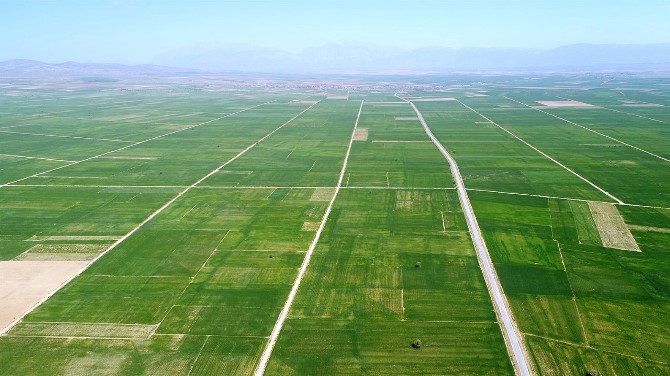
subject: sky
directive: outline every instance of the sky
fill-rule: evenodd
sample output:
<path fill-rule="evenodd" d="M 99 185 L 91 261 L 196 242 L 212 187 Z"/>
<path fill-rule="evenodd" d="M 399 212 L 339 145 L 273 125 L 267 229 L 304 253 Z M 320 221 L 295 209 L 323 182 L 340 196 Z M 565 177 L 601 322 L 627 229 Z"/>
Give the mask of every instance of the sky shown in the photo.
<path fill-rule="evenodd" d="M 455 47 L 509 47 L 550 48 L 573 43 L 620 44 L 670 43 L 670 0 L 558 0 L 552 1 L 532 0 L 345 0 L 337 1 L 273 0 L 220 1 L 182 0 L 78 0 L 0 0 L 0 61 L 18 58 L 34 59 L 54 63 L 68 61 L 93 62 L 114 62 L 134 64 L 151 62 L 154 57 L 171 50 L 235 45 L 262 46 L 297 52 L 305 48 L 331 43 L 356 42 L 394 46 L 406 49 L 434 46 Z"/>

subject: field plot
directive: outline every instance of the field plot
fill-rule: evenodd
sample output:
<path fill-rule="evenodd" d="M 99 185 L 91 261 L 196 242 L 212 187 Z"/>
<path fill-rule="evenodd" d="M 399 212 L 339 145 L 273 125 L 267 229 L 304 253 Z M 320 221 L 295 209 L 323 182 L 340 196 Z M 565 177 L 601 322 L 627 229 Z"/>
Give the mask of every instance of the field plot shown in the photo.
<path fill-rule="evenodd" d="M 467 188 L 527 194 L 536 194 L 563 197 L 570 197 L 597 200 L 608 200 L 606 196 L 566 170 L 515 139 L 477 114 L 455 101 L 448 102 L 420 102 L 416 104 L 436 136 L 452 153 L 460 167 Z M 519 110 L 524 113 L 531 110 Z"/>
<path fill-rule="evenodd" d="M 661 260 L 667 257 L 659 250 L 666 249 L 669 238 L 654 232 L 634 232 L 640 243 L 641 253 L 602 247 L 593 219 L 583 215 L 585 203 L 576 204 L 562 200 L 506 196 L 476 192 L 472 194 L 474 206 L 505 290 L 512 304 L 521 330 L 525 333 L 527 342 L 541 375 L 577 374 L 585 369 L 598 369 L 613 373 L 666 373 L 669 369 L 666 360 L 670 341 L 670 331 L 661 328 L 668 319 L 668 286 L 661 282 L 670 271 Z M 624 216 L 629 224 L 637 220 L 626 213 L 651 212 L 667 226 L 670 211 L 625 207 Z M 650 242 L 647 234 L 651 234 L 658 243 Z"/>
<path fill-rule="evenodd" d="M 623 202 L 634 204 L 669 207 L 670 202 L 670 173 L 669 162 L 622 144 L 538 111 L 528 111 L 488 112 L 485 104 L 479 105 L 472 98 L 463 101 L 489 117 L 498 124 L 530 144 L 556 159 L 566 166 L 602 189 Z M 621 114 L 614 113 L 612 117 L 614 122 L 619 121 Z M 572 109 L 576 112 L 591 111 L 588 109 Z M 644 149 L 645 144 L 638 141 L 639 147 Z M 630 180 L 629 176 L 637 176 Z"/>
<path fill-rule="evenodd" d="M 437 138 L 456 159 L 492 259 L 538 375 L 580 375 L 593 368 L 603 374 L 670 374 L 670 161 L 670 87 L 664 79 L 621 76 L 611 77 L 423 77 L 365 83 L 353 80 L 332 89 L 298 89 L 297 80 L 281 87 L 226 87 L 210 77 L 202 81 L 69 83 L 66 91 L 21 83 L 0 87 L 0 322 L 10 323 L 75 275 L 72 280 L 0 336 L 0 375 L 131 374 L 252 374 L 259 363 L 311 244 L 334 195 L 338 193 L 264 372 L 269 375 L 308 374 L 514 374 L 514 369 L 470 238 L 447 162 L 427 136 L 411 106 L 394 95 L 413 99 Z M 351 139 L 351 148 L 340 191 L 335 191 Z"/>
<path fill-rule="evenodd" d="M 422 129 L 418 119 L 409 105 L 405 103 L 391 107 L 380 104 L 369 104 L 365 103 L 359 126 L 367 130 L 366 140 L 354 142 L 352 149 L 353 154 L 345 178 L 345 187 L 362 187 L 371 186 L 380 187 L 435 188 L 453 187 L 453 182 L 448 171 L 448 164 L 437 151 Z M 401 121 L 397 118 L 408 119 Z"/>
<path fill-rule="evenodd" d="M 58 343 L 42 372 L 51 374 L 66 374 L 70 372 L 157 373 L 172 372 L 210 374 L 247 374 L 253 369 L 313 234 L 304 224 L 320 220 L 326 205 L 323 200 L 312 200 L 316 189 L 269 188 L 249 189 L 208 189 L 208 181 L 184 195 L 33 312 L 0 340 L 3 349 L 2 368 L 10 373 L 25 373 L 36 367 L 39 356 L 22 357 L 24 361 L 16 361 L 14 352 L 31 343 L 39 354 Z M 74 172 L 79 164 L 62 170 L 76 179 L 34 180 L 18 186 L 3 187 L 7 217 L 15 222 L 3 234 L 17 233 L 8 242 L 16 249 L 7 252 L 7 257 L 45 255 L 72 257 L 100 244 L 105 248 L 157 208 L 144 199 L 144 208 L 131 202 L 146 192 L 164 193 L 158 200 L 162 205 L 185 187 L 179 186 L 166 187 L 163 181 L 132 180 L 127 167 L 163 159 L 189 164 L 166 167 L 166 171 L 185 171 L 180 184 L 192 184 L 202 169 L 212 169 L 278 127 L 288 125 L 275 133 L 290 132 L 288 123 L 307 110 L 309 105 L 266 104 L 255 113 L 245 114 L 221 128 L 214 123 L 206 130 L 204 126 L 162 137 L 124 150 L 125 158 L 108 159 L 96 158 L 89 162 L 119 163 L 106 187 L 102 185 L 105 178 L 99 167 L 85 166 L 90 180 Z M 333 135 L 350 133 L 358 106 L 352 104 L 349 115 L 339 118 L 321 112 L 297 126 L 301 135 L 312 132 L 327 140 Z M 348 137 L 333 138 L 321 157 L 333 160 L 319 169 L 322 175 L 339 173 Z M 63 225 L 43 230 L 38 221 L 23 229 L 19 222 L 34 218 L 36 209 L 48 215 L 50 206 L 55 215 L 63 215 Z M 257 171 L 273 160 L 272 156 L 255 159 Z M 46 192 L 63 191 L 61 201 L 53 201 Z M 327 121 L 326 132 L 310 129 Z M 109 222 L 121 221 L 118 226 L 105 225 L 106 214 Z M 226 149 L 215 155 L 210 151 L 220 146 Z M 116 216 L 113 210 L 138 216 Z M 104 202 L 105 192 L 113 192 L 112 197 Z M 43 208 L 39 202 L 40 197 L 49 202 Z M 346 108 L 338 108 L 336 114 L 346 114 Z M 279 139 L 288 142 L 296 139 L 290 136 Z M 193 144 L 193 154 L 183 154 Z M 96 195 L 87 201 L 86 192 Z M 143 179 L 146 175 L 137 173 L 136 178 Z M 115 199 L 123 202 L 114 207 Z M 34 192 L 34 198 L 24 194 Z"/>
<path fill-rule="evenodd" d="M 426 374 L 456 373 L 487 374 L 511 374 L 512 370 L 502 337 L 466 228 L 455 193 L 451 191 L 373 190 L 343 190 L 340 195 L 321 243 L 317 248 L 310 267 L 267 369 L 267 374 L 303 374 L 315 369 L 328 374 L 370 373 L 404 374 L 415 372 Z M 415 339 L 420 339 L 423 345 L 420 350 L 410 347 Z M 441 212 L 449 218 L 445 231 Z"/>
<path fill-rule="evenodd" d="M 212 186 L 284 186 L 288 187 L 301 186 L 322 186 L 331 187 L 336 185 L 338 175 L 360 104 L 360 102 L 331 100 L 324 100 L 313 107 L 306 113 L 289 124 L 279 132 L 240 159 L 207 180 L 204 184 Z"/>

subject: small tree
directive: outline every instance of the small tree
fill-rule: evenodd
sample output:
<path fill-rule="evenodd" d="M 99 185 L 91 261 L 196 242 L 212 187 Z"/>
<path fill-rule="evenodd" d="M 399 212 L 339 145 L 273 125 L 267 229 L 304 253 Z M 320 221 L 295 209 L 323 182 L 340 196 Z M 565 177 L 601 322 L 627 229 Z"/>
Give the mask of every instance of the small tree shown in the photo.
<path fill-rule="evenodd" d="M 600 376 L 600 373 L 596 370 L 587 370 L 586 374 L 584 375 L 589 376 Z"/>
<path fill-rule="evenodd" d="M 412 344 L 411 346 L 416 349 L 418 349 L 422 347 L 422 344 L 420 340 L 418 339 L 416 339 Z"/>
<path fill-rule="evenodd" d="M 422 265 L 420 261 L 417 261 L 415 264 L 415 268 L 420 268 Z"/>

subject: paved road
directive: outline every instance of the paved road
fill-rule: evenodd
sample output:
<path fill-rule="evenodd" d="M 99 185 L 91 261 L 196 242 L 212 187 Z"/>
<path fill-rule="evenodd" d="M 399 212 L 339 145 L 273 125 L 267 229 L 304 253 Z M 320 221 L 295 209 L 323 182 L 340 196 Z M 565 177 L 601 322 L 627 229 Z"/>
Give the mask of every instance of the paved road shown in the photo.
<path fill-rule="evenodd" d="M 290 292 L 280 313 L 256 368 L 254 372 L 254 376 L 263 376 L 279 335 L 287 318 L 292 305 L 311 260 L 312 255 L 319 241 L 321 235 L 324 230 L 334 203 L 342 186 L 343 181 L 352 147 L 361 115 L 364 101 L 361 102 L 358 113 L 349 142 L 341 170 L 335 190 L 331 198 L 313 239 L 306 253 Z"/>
<path fill-rule="evenodd" d="M 494 306 L 516 374 L 525 376 L 534 375 L 522 337 L 517 327 L 512 313 L 492 262 L 477 221 L 475 214 L 471 205 L 458 167 L 455 161 L 433 134 L 417 107 L 410 101 L 404 100 L 412 106 L 424 128 L 425 132 L 448 161 L 456 184 L 460 202 L 467 221 L 468 226 L 476 251 L 477 257 L 485 279 L 488 290 L 493 302 Z"/>

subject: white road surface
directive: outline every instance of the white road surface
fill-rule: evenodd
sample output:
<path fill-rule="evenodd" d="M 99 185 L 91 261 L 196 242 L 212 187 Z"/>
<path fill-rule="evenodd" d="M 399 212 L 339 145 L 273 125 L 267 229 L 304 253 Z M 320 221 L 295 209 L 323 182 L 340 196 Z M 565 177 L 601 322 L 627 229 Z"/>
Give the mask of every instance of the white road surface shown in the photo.
<path fill-rule="evenodd" d="M 363 107 L 364 101 L 361 101 L 358 113 L 344 159 L 340 174 L 335 191 L 324 214 L 319 227 L 307 251 L 287 299 L 280 313 L 256 368 L 254 372 L 254 376 L 263 376 L 279 335 L 288 316 L 291 307 L 310 262 L 314 250 L 324 229 L 332 209 L 334 203 L 341 188 L 347 166 L 348 160 L 357 129 Z"/>
<path fill-rule="evenodd" d="M 413 108 L 420 120 L 426 133 L 448 161 L 456 184 L 459 198 L 475 248 L 478 260 L 490 295 L 501 327 L 507 348 L 516 374 L 524 376 L 534 375 L 522 336 L 516 325 L 514 318 L 494 267 L 480 229 L 474 212 L 469 200 L 465 186 L 456 162 L 433 134 L 417 107 L 411 101 L 407 101 Z"/>

